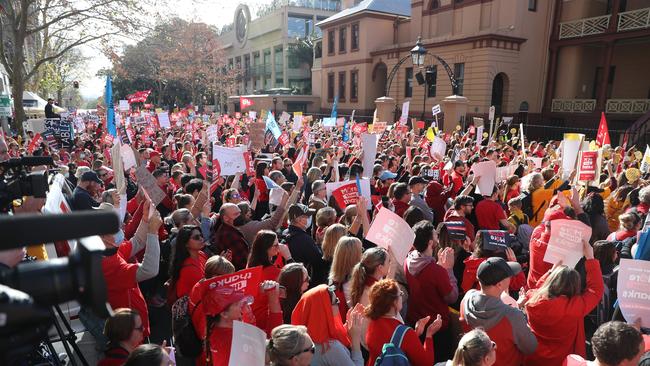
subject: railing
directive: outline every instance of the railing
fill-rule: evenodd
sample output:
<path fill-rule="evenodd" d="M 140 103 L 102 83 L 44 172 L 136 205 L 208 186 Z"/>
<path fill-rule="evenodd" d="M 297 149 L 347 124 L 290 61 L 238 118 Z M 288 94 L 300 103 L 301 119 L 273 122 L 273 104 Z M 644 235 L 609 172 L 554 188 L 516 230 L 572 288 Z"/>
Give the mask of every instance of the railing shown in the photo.
<path fill-rule="evenodd" d="M 641 9 L 635 10 L 619 13 L 617 31 L 624 31 L 640 29 L 649 28 L 650 26 L 650 8 L 645 8 Z"/>
<path fill-rule="evenodd" d="M 610 19 L 610 15 L 601 16 L 581 19 L 573 21 L 560 23 L 559 39 L 575 38 L 605 33 L 609 26 Z"/>
<path fill-rule="evenodd" d="M 552 112 L 559 112 L 582 113 L 592 113 L 595 109 L 596 103 L 596 99 L 553 99 L 551 109 Z"/>
<path fill-rule="evenodd" d="M 609 113 L 632 114 L 643 114 L 650 111 L 650 99 L 608 99 L 606 105 L 606 112 Z"/>

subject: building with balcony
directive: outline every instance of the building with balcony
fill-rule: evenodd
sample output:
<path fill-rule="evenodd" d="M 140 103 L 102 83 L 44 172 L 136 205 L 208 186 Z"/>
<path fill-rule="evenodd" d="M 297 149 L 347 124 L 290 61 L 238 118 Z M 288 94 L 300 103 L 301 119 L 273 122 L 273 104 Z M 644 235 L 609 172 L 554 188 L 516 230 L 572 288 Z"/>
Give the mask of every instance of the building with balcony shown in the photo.
<path fill-rule="evenodd" d="M 345 10 L 317 24 L 323 32 L 323 49 L 320 69 L 314 68 L 314 79 L 322 79 L 320 92 L 322 109 L 330 107 L 334 96 L 339 95 L 339 111 L 355 109 L 363 114 L 372 114 L 375 99 L 387 93 L 400 107 L 404 101 L 410 101 L 410 115 L 432 119 L 431 108 L 454 93 L 448 74 L 452 73 L 457 83 L 455 94 L 467 97 L 469 101 L 468 117 L 487 114 L 491 104 L 496 107 L 498 115 L 518 115 L 520 110 L 540 113 L 543 105 L 547 53 L 553 7 L 550 1 L 496 0 L 364 0 L 355 7 Z M 409 55 L 419 36 L 429 55 L 424 68 L 414 67 Z M 396 70 L 395 65 L 405 59 Z M 432 55 L 444 60 L 443 64 Z"/>
<path fill-rule="evenodd" d="M 247 5 L 240 5 L 235 12 L 233 24 L 220 34 L 219 38 L 230 67 L 240 70 L 237 84 L 229 95 L 262 94 L 271 89 L 290 88 L 294 94 L 311 95 L 311 66 L 313 54 L 294 56 L 291 51 L 295 44 L 313 34 L 318 35 L 320 30 L 313 25 L 341 10 L 341 0 L 281 0 L 275 2 L 267 8 L 259 11 L 254 20 Z"/>
<path fill-rule="evenodd" d="M 650 56 L 650 0 L 617 0 L 599 1 L 577 0 L 566 1 L 555 0 L 554 4 L 553 31 L 550 36 L 548 70 L 543 117 L 561 125 L 593 128 L 593 124 L 597 123 L 601 112 L 606 112 L 610 130 L 638 132 L 638 127 L 647 127 L 650 122 L 647 115 L 650 110 L 650 74 L 646 63 Z"/>

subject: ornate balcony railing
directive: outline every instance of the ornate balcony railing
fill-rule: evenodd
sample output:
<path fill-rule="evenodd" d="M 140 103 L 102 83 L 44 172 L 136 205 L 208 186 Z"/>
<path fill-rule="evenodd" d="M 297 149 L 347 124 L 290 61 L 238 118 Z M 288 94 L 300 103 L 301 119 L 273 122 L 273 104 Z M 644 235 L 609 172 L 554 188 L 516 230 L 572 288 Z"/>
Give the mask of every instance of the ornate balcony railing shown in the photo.
<path fill-rule="evenodd" d="M 645 8 L 619 13 L 618 18 L 618 24 L 617 31 L 623 31 L 634 30 L 639 29 L 650 28 L 650 8 Z"/>
<path fill-rule="evenodd" d="M 553 99 L 551 109 L 552 112 L 558 112 L 581 113 L 590 113 L 594 111 L 596 106 L 596 99 Z"/>
<path fill-rule="evenodd" d="M 609 26 L 610 19 L 610 15 L 601 16 L 581 19 L 573 21 L 560 23 L 559 39 L 575 38 L 605 33 Z"/>
<path fill-rule="evenodd" d="M 609 113 L 632 114 L 643 114 L 650 111 L 650 99 L 608 99 L 606 105 L 606 112 Z"/>

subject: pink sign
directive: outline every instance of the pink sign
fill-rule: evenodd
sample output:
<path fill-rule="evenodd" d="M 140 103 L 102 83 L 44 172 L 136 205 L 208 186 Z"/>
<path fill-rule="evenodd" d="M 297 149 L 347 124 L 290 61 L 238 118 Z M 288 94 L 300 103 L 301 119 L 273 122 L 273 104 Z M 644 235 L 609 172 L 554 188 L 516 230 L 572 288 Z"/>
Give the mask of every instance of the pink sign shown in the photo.
<path fill-rule="evenodd" d="M 621 310 L 628 323 L 632 323 L 639 319 L 641 320 L 641 326 L 645 328 L 650 328 L 650 261 L 626 259 L 621 259 L 620 263 L 617 286 L 618 298 Z"/>
<path fill-rule="evenodd" d="M 545 262 L 554 264 L 562 260 L 562 264 L 573 268 L 583 256 L 583 241 L 591 238 L 592 228 L 577 220 L 571 220 L 564 219 L 560 220 L 555 220 L 551 221 L 551 233 L 544 259 Z"/>
<path fill-rule="evenodd" d="M 367 234 L 366 239 L 374 243 L 379 246 L 387 249 L 390 248 L 401 266 L 411 250 L 413 242 L 415 238 L 415 234 L 409 225 L 404 220 L 389 209 L 382 206 L 374 220 Z"/>

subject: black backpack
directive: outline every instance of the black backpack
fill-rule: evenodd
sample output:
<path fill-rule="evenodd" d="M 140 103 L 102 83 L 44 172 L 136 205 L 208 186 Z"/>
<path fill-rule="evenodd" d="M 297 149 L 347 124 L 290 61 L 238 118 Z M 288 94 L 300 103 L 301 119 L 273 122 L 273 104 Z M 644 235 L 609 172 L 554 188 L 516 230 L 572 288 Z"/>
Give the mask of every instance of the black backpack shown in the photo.
<path fill-rule="evenodd" d="M 183 357 L 194 358 L 198 357 L 201 353 L 203 343 L 197 334 L 192 321 L 192 316 L 201 301 L 198 302 L 192 312 L 189 314 L 189 303 L 190 301 L 188 296 L 183 296 L 174 302 L 171 309 L 172 315 L 172 329 L 176 348 Z"/>

